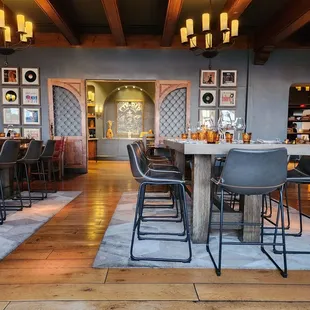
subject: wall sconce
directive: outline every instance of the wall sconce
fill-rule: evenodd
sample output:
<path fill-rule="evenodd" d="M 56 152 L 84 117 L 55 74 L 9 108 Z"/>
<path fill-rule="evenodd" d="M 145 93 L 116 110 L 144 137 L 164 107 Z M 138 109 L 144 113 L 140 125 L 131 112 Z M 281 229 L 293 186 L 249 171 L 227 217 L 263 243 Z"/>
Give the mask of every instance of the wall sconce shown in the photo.
<path fill-rule="evenodd" d="M 101 118 L 103 115 L 103 106 L 101 105 L 97 105 L 96 104 L 95 109 L 96 118 Z"/>

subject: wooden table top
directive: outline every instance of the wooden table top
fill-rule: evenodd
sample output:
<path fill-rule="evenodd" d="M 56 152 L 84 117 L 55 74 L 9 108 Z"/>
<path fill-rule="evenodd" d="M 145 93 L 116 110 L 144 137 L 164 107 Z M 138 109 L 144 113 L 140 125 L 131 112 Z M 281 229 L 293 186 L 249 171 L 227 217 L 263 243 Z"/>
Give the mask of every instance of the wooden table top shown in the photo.
<path fill-rule="evenodd" d="M 182 153 L 186 155 L 214 155 L 227 154 L 231 148 L 248 149 L 271 149 L 284 147 L 287 149 L 288 155 L 310 155 L 310 144 L 264 144 L 260 143 L 246 144 L 225 143 L 221 144 L 207 144 L 206 142 L 202 141 L 189 142 L 185 140 L 177 139 L 164 139 L 164 144 L 170 148 Z"/>

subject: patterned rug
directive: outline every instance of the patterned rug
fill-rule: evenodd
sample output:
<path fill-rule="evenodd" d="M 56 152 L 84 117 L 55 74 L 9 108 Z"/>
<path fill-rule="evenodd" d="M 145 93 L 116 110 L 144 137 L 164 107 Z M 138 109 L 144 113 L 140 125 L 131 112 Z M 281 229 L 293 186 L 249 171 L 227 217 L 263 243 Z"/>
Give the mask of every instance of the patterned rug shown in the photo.
<path fill-rule="evenodd" d="M 206 249 L 205 244 L 192 244 L 193 257 L 190 263 L 153 262 L 151 261 L 132 261 L 129 255 L 137 192 L 127 192 L 122 195 L 108 228 L 105 234 L 94 262 L 93 267 L 100 268 L 114 267 L 119 268 L 141 267 L 156 268 L 214 268 Z M 269 260 L 266 255 L 261 252 L 260 247 L 255 245 L 239 246 L 224 245 L 223 248 L 222 264 L 223 268 L 239 269 L 275 269 L 275 267 Z M 137 256 L 146 255 L 155 257 L 160 255 L 169 258 L 174 257 L 185 258 L 188 253 L 186 243 L 182 242 L 153 241 L 147 240 L 138 240 L 136 237 L 134 254 Z M 302 237 L 287 237 L 286 242 L 288 250 L 301 250 L 310 251 L 310 219 L 303 218 L 304 230 Z M 305 270 L 310 269 L 310 261 L 308 255 L 292 255 L 287 255 L 289 270 Z M 182 230 L 181 224 L 171 223 L 164 223 L 146 222 L 142 224 L 141 230 L 150 231 L 167 231 Z M 218 233 L 214 232 L 211 237 L 211 247 L 215 258 L 217 258 L 218 240 Z M 298 215 L 296 210 L 291 208 L 291 232 L 296 231 L 298 219 Z M 238 241 L 236 232 L 232 231 L 225 231 L 224 241 Z M 276 261 L 282 266 L 283 261 L 281 255 L 272 254 Z M 189 200 L 189 213 L 191 213 L 191 206 Z M 265 247 L 270 253 L 271 247 Z M 267 236 L 267 237 L 271 242 L 271 237 Z"/>
<path fill-rule="evenodd" d="M 56 214 L 64 207 L 82 193 L 79 191 L 59 191 L 55 193 L 48 194 L 48 198 L 42 201 L 33 201 L 33 204 L 31 208 L 25 208 L 21 211 L 13 211 L 7 212 L 7 219 L 0 227 L 0 259 L 2 259 L 16 248 L 36 231 L 45 223 Z M 25 204 L 29 203 L 26 199 Z"/>

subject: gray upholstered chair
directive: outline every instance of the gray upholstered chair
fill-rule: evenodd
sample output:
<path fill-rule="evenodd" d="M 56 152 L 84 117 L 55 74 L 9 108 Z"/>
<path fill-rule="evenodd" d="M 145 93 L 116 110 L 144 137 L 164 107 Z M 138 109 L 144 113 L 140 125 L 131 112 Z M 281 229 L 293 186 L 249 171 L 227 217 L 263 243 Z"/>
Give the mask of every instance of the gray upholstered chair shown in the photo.
<path fill-rule="evenodd" d="M 220 221 L 216 223 L 212 222 L 212 218 L 213 208 L 211 208 L 208 229 L 207 245 L 206 247 L 209 254 L 214 265 L 217 276 L 221 275 L 222 253 L 222 245 L 251 245 L 255 244 L 260 245 L 262 250 L 272 262 L 280 271 L 283 277 L 287 277 L 286 245 L 285 239 L 283 203 L 283 188 L 286 182 L 287 166 L 287 152 L 285 148 L 279 148 L 277 149 L 256 150 L 236 149 L 230 150 L 227 156 L 226 162 L 219 179 L 212 179 L 213 184 L 219 187 L 220 193 Z M 229 225 L 241 224 L 243 227 L 247 225 L 260 227 L 261 234 L 261 238 L 260 242 L 243 243 L 237 242 L 223 242 L 223 229 L 224 223 L 223 219 L 224 207 L 224 191 L 234 194 L 243 195 L 266 195 L 278 189 L 280 194 L 278 206 L 278 220 L 275 227 L 272 227 L 274 234 L 274 242 L 265 242 L 264 238 L 265 234 L 265 219 L 263 211 L 264 206 L 262 202 L 261 210 L 262 218 L 261 223 L 234 223 L 230 222 Z M 211 227 L 216 224 L 219 228 L 219 243 L 218 262 L 216 263 L 210 248 L 210 241 Z M 283 262 L 283 270 L 265 249 L 264 245 L 269 245 L 274 247 L 278 246 L 282 248 Z M 275 240 L 279 229 L 281 232 L 281 241 L 277 243 Z M 213 205 L 213 196 L 210 204 Z"/>
<path fill-rule="evenodd" d="M 132 174 L 136 181 L 140 184 L 139 189 L 132 235 L 130 254 L 132 260 L 162 261 L 175 262 L 182 262 L 186 263 L 191 261 L 192 252 L 189 231 L 188 215 L 185 192 L 185 186 L 180 173 L 176 171 L 158 170 L 150 169 L 142 156 L 137 144 L 129 144 L 127 146 L 129 157 Z M 184 229 L 181 233 L 171 232 L 160 232 L 162 231 L 152 232 L 149 231 L 141 232 L 141 223 L 143 219 L 143 212 L 146 187 L 148 185 L 159 186 L 168 185 L 174 188 L 176 198 L 174 203 L 179 204 L 180 210 L 180 216 Z M 161 257 L 139 256 L 134 255 L 134 245 L 136 231 L 137 233 L 138 240 L 154 240 L 187 242 L 188 246 L 188 256 L 184 258 L 169 258 Z M 155 216 L 154 220 L 158 222 L 163 221 L 177 222 L 177 219 L 167 220 L 166 217 Z"/>

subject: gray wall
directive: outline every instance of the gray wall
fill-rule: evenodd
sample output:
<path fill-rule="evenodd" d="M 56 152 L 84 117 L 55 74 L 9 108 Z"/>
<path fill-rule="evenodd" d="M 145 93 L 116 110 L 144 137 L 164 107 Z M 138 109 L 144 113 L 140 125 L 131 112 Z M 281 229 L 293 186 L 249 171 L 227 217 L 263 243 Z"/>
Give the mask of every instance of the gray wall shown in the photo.
<path fill-rule="evenodd" d="M 115 79 L 145 80 L 170 79 L 190 80 L 192 84 L 191 93 L 191 123 L 196 124 L 198 117 L 199 69 L 208 69 L 208 60 L 201 57 L 196 57 L 188 50 L 142 50 L 108 49 L 56 48 L 29 48 L 28 50 L 17 53 L 9 57 L 9 65 L 23 67 L 40 67 L 41 76 L 43 136 L 46 140 L 48 136 L 47 78 Z M 285 138 L 287 121 L 289 86 L 294 83 L 305 83 L 310 82 L 310 59 L 309 52 L 305 50 L 276 50 L 264 66 L 250 66 L 250 76 L 248 114 L 248 130 L 253 132 L 253 138 Z M 247 51 L 228 50 L 220 53 L 212 62 L 213 69 L 238 69 L 237 108 L 237 116 L 244 116 L 246 87 Z"/>

